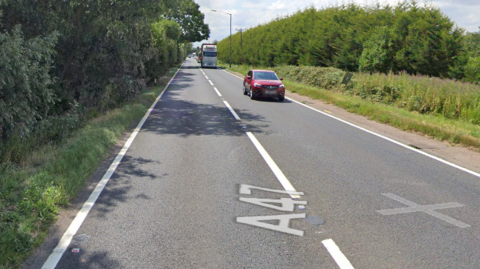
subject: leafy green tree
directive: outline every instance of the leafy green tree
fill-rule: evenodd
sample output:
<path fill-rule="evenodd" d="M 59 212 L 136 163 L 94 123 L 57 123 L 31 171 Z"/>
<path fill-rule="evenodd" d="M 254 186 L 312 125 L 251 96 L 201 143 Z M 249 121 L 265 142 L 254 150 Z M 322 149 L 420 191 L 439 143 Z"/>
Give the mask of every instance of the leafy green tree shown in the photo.
<path fill-rule="evenodd" d="M 476 57 L 471 57 L 469 58 L 467 63 L 464 68 L 465 76 L 465 81 L 475 83 L 477 84 L 480 83 L 480 56 L 474 56 Z"/>
<path fill-rule="evenodd" d="M 46 118 L 56 99 L 53 89 L 52 90 L 53 79 L 49 74 L 55 54 L 54 47 L 57 40 L 57 34 L 55 33 L 45 37 L 38 37 L 26 41 L 23 35 L 20 26 L 16 26 L 10 33 L 0 33 L 0 138 L 4 139 L 13 131 L 17 131 L 23 134 L 30 132 L 32 127 L 36 121 Z"/>
<path fill-rule="evenodd" d="M 44 39 L 51 36 L 57 36 L 52 52 L 55 56 L 48 67 L 43 66 L 50 79 L 49 89 L 53 91 L 53 103 L 48 106 L 48 113 L 52 115 L 62 115 L 78 105 L 89 109 L 108 110 L 139 94 L 149 80 L 158 77 L 170 66 L 176 64 L 184 58 L 186 45 L 185 39 L 200 39 L 209 34 L 208 25 L 203 24 L 203 16 L 198 9 L 198 5 L 191 0 L 139 0 L 135 1 L 125 0 L 47 0 L 41 1 L 19 0 L 0 0 L 0 32 L 17 37 L 6 36 L 5 39 L 23 40 L 27 45 L 31 41 Z M 170 10 L 178 10 L 176 19 L 165 23 L 165 35 L 160 34 L 152 24 L 162 21 L 168 21 Z M 11 96 L 2 95 L 7 104 Z M 13 34 L 13 30 L 18 25 L 22 27 Z M 10 114 L 21 113 L 11 110 Z M 44 115 L 43 111 L 39 111 L 38 115 Z M 12 54 L 11 58 L 20 57 Z"/>
<path fill-rule="evenodd" d="M 252 65 L 310 65 L 332 67 L 353 71 L 363 70 L 373 72 L 407 72 L 411 74 L 422 74 L 432 76 L 448 77 L 453 75 L 453 69 L 459 65 L 463 49 L 463 31 L 454 25 L 452 21 L 437 8 L 427 4 L 421 5 L 413 0 L 402 2 L 394 6 L 379 4 L 367 7 L 351 4 L 329 7 L 317 10 L 311 7 L 289 16 L 274 19 L 270 23 L 258 26 L 243 32 L 243 49 L 238 48 L 239 42 L 232 42 L 233 61 L 242 61 Z M 225 61 L 228 54 L 228 38 L 218 43 L 219 57 Z M 239 32 L 231 38 L 236 41 Z"/>
<path fill-rule="evenodd" d="M 176 62 L 177 58 L 177 41 L 180 37 L 182 33 L 179 25 L 175 22 L 170 20 L 165 19 L 161 19 L 151 25 L 152 40 L 153 46 L 156 51 L 155 56 L 150 59 L 146 64 L 148 75 L 153 78 L 157 78 L 162 74 L 172 65 Z"/>
<path fill-rule="evenodd" d="M 392 43 L 389 29 L 385 26 L 380 26 L 382 27 L 377 27 L 375 31 L 368 40 L 364 44 L 364 48 L 359 61 L 360 65 L 360 71 L 377 72 L 387 73 L 392 70 L 393 64 L 393 55 L 391 47 Z"/>
<path fill-rule="evenodd" d="M 195 42 L 203 40 L 207 40 L 209 38 L 210 32 L 208 25 L 204 23 L 204 14 L 199 11 L 199 5 L 192 0 L 179 0 L 179 5 L 170 9 L 167 17 L 175 21 L 179 24 L 182 31 L 182 35 L 180 39 L 184 42 Z"/>
<path fill-rule="evenodd" d="M 456 78 L 463 79 L 468 82 L 476 83 L 480 83 L 480 30 L 479 32 L 469 33 L 466 34 L 464 40 L 464 46 L 461 55 L 456 59 L 456 63 L 455 67 L 451 69 L 452 74 L 456 75 Z"/>

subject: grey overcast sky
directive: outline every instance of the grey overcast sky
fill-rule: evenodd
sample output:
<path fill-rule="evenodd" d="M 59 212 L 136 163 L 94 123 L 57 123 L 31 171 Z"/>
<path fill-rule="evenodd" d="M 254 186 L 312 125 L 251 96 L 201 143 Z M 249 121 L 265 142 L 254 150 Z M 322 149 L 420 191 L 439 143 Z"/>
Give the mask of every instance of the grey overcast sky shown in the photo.
<path fill-rule="evenodd" d="M 372 5 L 378 2 L 382 4 L 395 4 L 402 1 L 396 0 L 349 0 L 345 1 L 331 0 L 244 0 L 240 1 L 234 0 L 193 0 L 200 5 L 200 9 L 205 15 L 205 22 L 208 23 L 211 31 L 209 41 L 217 40 L 219 41 L 229 36 L 229 15 L 213 12 L 210 10 L 219 10 L 232 14 L 232 35 L 238 29 L 250 28 L 263 23 L 266 23 L 278 16 L 282 16 L 294 13 L 313 5 L 316 9 L 328 6 L 335 6 L 344 3 L 354 3 L 364 5 Z M 480 0 L 445 0 L 425 1 L 419 0 L 420 3 L 426 2 L 438 7 L 455 22 L 460 27 L 465 29 L 470 32 L 475 32 L 479 30 L 480 22 Z M 205 40 L 194 44 L 195 46 L 208 41 Z"/>

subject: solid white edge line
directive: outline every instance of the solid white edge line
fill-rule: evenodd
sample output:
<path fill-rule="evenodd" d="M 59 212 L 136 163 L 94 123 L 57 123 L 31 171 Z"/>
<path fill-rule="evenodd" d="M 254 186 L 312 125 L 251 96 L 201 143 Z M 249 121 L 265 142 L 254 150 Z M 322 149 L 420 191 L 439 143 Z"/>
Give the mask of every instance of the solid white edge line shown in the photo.
<path fill-rule="evenodd" d="M 96 187 L 82 207 L 64 234 L 55 248 L 42 267 L 42 269 L 51 269 L 55 268 L 70 244 L 73 237 L 77 232 L 82 224 L 106 185 L 118 166 L 138 133 L 156 105 L 177 74 L 181 69 L 182 65 L 176 72 L 144 116 L 137 126 L 124 146 L 110 166 Z"/>
<path fill-rule="evenodd" d="M 241 80 L 243 80 L 243 78 L 238 77 L 238 76 L 231 73 L 225 70 L 222 70 L 225 72 Z"/>
<path fill-rule="evenodd" d="M 292 185 L 274 161 L 256 138 L 251 132 L 246 132 L 247 135 L 250 139 L 259 152 L 279 181 L 285 190 L 289 192 L 297 192 Z M 288 194 L 294 199 L 296 199 L 300 198 L 300 196 L 295 194 Z"/>
<path fill-rule="evenodd" d="M 450 162 L 430 154 L 420 150 L 411 147 L 398 141 L 392 139 L 359 126 L 344 120 L 322 111 L 309 106 L 291 98 L 285 97 L 286 99 L 317 112 L 334 119 L 356 128 L 371 134 L 388 141 L 398 145 L 407 149 L 413 151 L 440 162 L 472 175 L 480 178 L 480 173 L 471 170 L 456 164 Z M 242 80 L 243 79 L 231 73 L 224 70 L 227 73 L 237 78 Z"/>
<path fill-rule="evenodd" d="M 222 97 L 221 93 L 220 93 L 216 87 L 214 87 L 214 89 L 219 97 Z"/>
<path fill-rule="evenodd" d="M 354 269 L 354 268 L 350 262 L 341 251 L 339 248 L 332 239 L 327 239 L 322 241 L 322 243 L 336 262 L 338 266 L 342 269 Z"/>
<path fill-rule="evenodd" d="M 236 120 L 241 120 L 240 118 L 233 109 L 228 103 L 227 101 L 223 101 L 224 103 L 233 115 Z"/>
<path fill-rule="evenodd" d="M 412 151 L 416 152 L 430 158 L 465 172 L 480 178 L 480 173 L 478 173 L 463 167 L 450 162 L 435 156 L 402 143 L 382 135 L 366 129 L 344 120 L 319 110 L 306 105 L 300 102 L 290 98 L 286 97 L 289 100 L 310 109 L 329 117 L 351 126 L 383 139 Z"/>

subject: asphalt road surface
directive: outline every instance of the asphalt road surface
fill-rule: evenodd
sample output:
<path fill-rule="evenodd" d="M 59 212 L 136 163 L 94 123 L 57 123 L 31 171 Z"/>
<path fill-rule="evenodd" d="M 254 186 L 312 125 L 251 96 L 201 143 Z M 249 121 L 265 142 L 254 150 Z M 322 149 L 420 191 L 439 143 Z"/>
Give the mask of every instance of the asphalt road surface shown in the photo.
<path fill-rule="evenodd" d="M 57 268 L 408 268 L 480 268 L 480 179 L 476 176 L 337 120 L 289 99 L 280 102 L 276 100 L 252 100 L 242 94 L 242 80 L 220 69 L 200 69 L 193 60 L 188 58 L 154 108 L 86 218 L 65 250 L 48 250 L 61 258 L 58 263 L 50 261 L 32 267 Z"/>

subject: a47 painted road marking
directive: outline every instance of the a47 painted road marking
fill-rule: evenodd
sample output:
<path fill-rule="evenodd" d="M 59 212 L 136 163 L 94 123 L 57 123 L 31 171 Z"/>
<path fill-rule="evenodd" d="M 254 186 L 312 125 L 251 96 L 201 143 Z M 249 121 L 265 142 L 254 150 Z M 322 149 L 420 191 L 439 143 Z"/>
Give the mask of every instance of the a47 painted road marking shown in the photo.
<path fill-rule="evenodd" d="M 305 219 L 306 215 L 305 213 L 301 214 L 288 214 L 280 215 L 258 216 L 237 217 L 236 222 L 272 230 L 299 236 L 304 236 L 304 231 L 290 228 L 290 220 L 295 219 Z M 306 205 L 308 201 L 300 201 L 289 198 L 272 199 L 239 197 L 240 201 L 280 211 L 293 212 L 295 208 L 295 205 Z M 281 194 L 296 195 L 294 196 L 303 195 L 303 192 L 290 191 L 286 190 L 277 190 L 242 184 L 240 187 L 240 194 L 251 194 L 251 190 L 253 189 Z M 278 221 L 278 225 L 271 224 L 263 221 L 271 221 L 273 220 Z"/>

